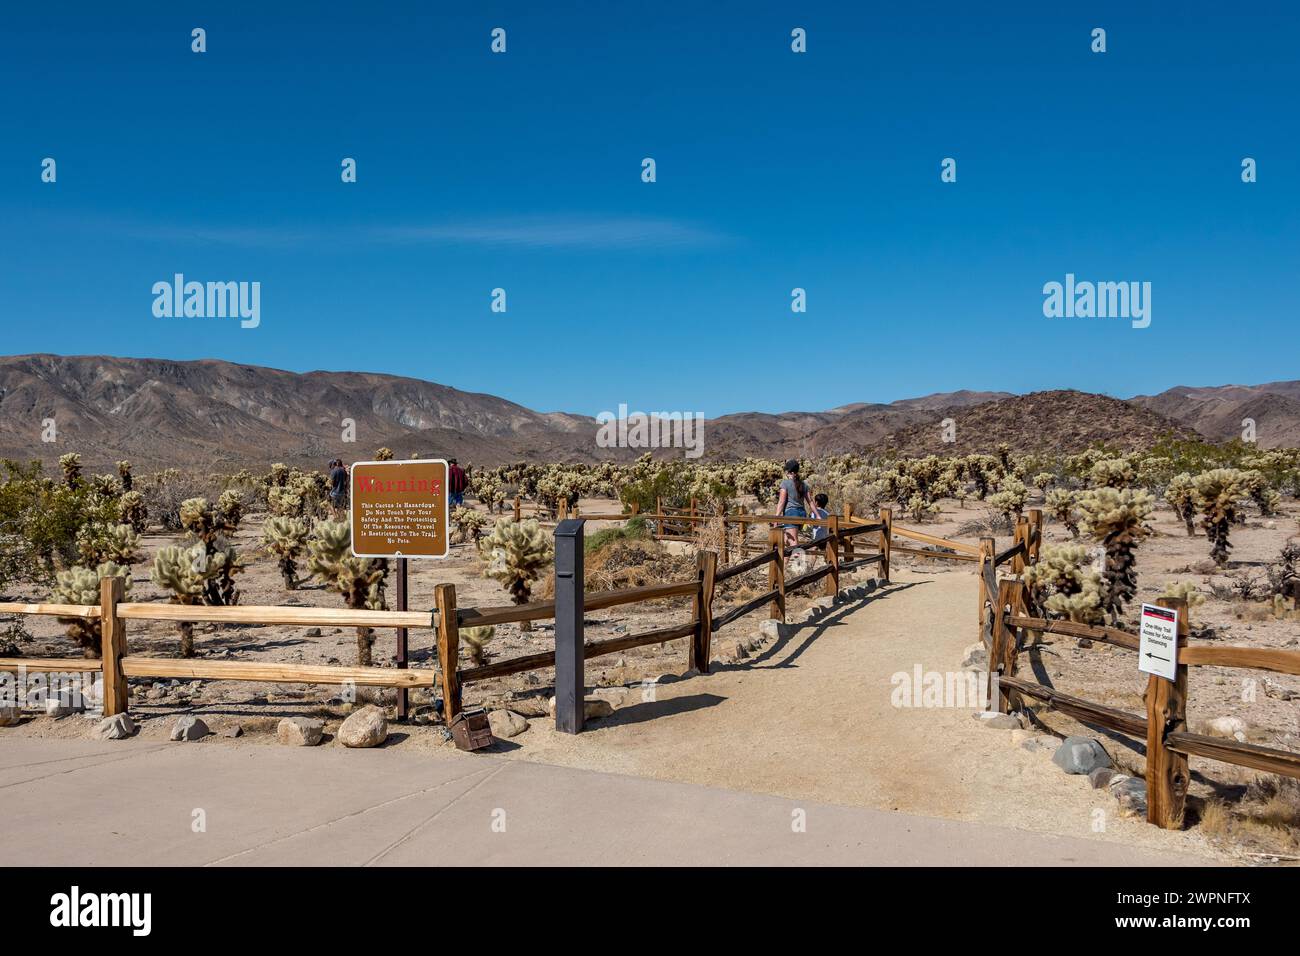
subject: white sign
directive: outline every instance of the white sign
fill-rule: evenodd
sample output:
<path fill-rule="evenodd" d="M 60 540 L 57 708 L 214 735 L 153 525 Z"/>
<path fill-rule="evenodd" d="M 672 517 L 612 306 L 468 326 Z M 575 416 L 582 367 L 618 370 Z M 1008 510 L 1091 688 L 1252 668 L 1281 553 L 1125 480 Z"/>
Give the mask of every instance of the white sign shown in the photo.
<path fill-rule="evenodd" d="M 1176 679 L 1178 619 L 1176 610 L 1143 603 L 1141 611 L 1139 670 L 1172 681 Z"/>

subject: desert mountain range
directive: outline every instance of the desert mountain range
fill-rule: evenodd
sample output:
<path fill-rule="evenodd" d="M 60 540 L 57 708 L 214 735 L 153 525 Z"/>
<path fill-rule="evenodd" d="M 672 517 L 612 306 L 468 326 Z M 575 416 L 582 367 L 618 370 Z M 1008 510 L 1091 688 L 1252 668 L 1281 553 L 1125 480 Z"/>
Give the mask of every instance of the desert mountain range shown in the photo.
<path fill-rule="evenodd" d="M 534 411 L 505 399 L 400 376 L 354 372 L 292 372 L 215 360 L 190 361 L 42 354 L 0 357 L 0 457 L 53 460 L 68 450 L 78 451 L 88 467 L 99 470 L 124 457 L 143 469 L 171 466 L 210 470 L 265 467 L 272 461 L 319 467 L 327 458 L 364 459 L 380 446 L 391 447 L 397 456 L 452 456 L 484 466 L 517 460 L 591 462 L 604 457 L 633 458 L 639 450 L 596 448 L 596 420 L 579 414 Z M 1067 389 L 1026 394 L 964 391 L 934 394 L 881 404 L 856 403 L 825 411 L 729 414 L 706 422 L 706 458 L 806 455 L 890 449 L 904 454 L 987 452 L 1003 441 L 1022 451 L 1074 451 L 1099 441 L 1126 448 L 1139 447 L 1164 434 L 1224 440 L 1240 436 L 1243 418 L 1255 420 L 1260 447 L 1300 445 L 1300 381 L 1249 386 L 1183 387 L 1127 400 Z M 355 420 L 356 445 L 340 443 L 343 419 Z M 57 428 L 57 442 L 41 441 L 45 421 L 53 418 Z M 942 422 L 949 418 L 955 427 L 955 442 L 943 442 Z"/>

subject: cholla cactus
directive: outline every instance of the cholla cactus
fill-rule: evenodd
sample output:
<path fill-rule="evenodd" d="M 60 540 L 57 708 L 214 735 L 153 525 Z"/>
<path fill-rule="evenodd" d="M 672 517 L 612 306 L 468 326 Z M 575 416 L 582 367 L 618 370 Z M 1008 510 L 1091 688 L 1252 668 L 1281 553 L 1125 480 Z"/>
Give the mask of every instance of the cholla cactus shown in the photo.
<path fill-rule="evenodd" d="M 283 578 L 286 589 L 295 590 L 298 584 L 296 561 L 305 548 L 309 533 L 309 528 L 305 519 L 283 516 L 270 516 L 263 526 L 263 545 L 278 557 L 278 566 Z"/>
<path fill-rule="evenodd" d="M 1106 553 L 1105 569 L 1103 575 L 1103 607 L 1110 615 L 1113 623 L 1117 622 L 1120 613 L 1136 593 L 1135 549 L 1137 544 L 1153 530 L 1144 522 L 1155 504 L 1152 496 L 1144 491 L 1099 488 L 1079 495 L 1078 503 L 1083 531 L 1104 545 Z"/>
<path fill-rule="evenodd" d="M 147 524 L 148 512 L 144 497 L 139 491 L 130 490 L 123 493 L 119 499 L 119 511 L 121 519 L 128 524 L 138 533 L 142 533 L 146 530 Z"/>
<path fill-rule="evenodd" d="M 124 579 L 125 591 L 129 592 L 132 584 L 129 570 L 111 562 L 101 562 L 94 568 L 76 565 L 57 574 L 52 596 L 54 603 L 84 605 L 98 605 L 100 601 L 101 580 L 118 576 Z M 81 647 L 84 657 L 93 658 L 100 656 L 101 651 L 102 631 L 100 619 L 60 618 L 60 622 L 68 626 L 67 634 Z"/>
<path fill-rule="evenodd" d="M 228 489 L 219 496 L 216 507 L 216 511 L 220 522 L 229 533 L 237 529 L 243 515 L 241 498 L 238 492 L 232 489 Z"/>
<path fill-rule="evenodd" d="M 1184 599 L 1190 608 L 1204 604 L 1207 597 L 1199 590 L 1194 582 L 1186 581 L 1167 581 L 1159 597 L 1163 598 Z"/>
<path fill-rule="evenodd" d="M 932 517 L 939 514 L 941 509 L 938 504 L 927 502 L 921 494 L 915 493 L 906 502 L 906 510 L 914 522 L 921 523 L 927 517 Z"/>
<path fill-rule="evenodd" d="M 1267 478 L 1262 472 L 1252 469 L 1241 471 L 1243 488 L 1260 509 L 1261 515 L 1266 517 L 1274 514 L 1281 502 L 1281 495 L 1270 486 Z"/>
<path fill-rule="evenodd" d="M 225 534 L 236 530 L 238 522 L 238 514 L 234 515 L 235 521 L 231 522 L 232 515 L 220 506 L 213 508 L 206 498 L 197 497 L 184 500 L 179 509 L 181 527 L 204 545 L 210 551 L 216 548 L 221 537 Z"/>
<path fill-rule="evenodd" d="M 486 643 L 495 636 L 495 626 L 478 626 L 459 629 L 459 636 L 467 652 L 470 662 L 475 666 L 480 666 L 486 663 Z"/>
<path fill-rule="evenodd" d="M 462 542 L 478 542 L 482 535 L 482 530 L 488 522 L 488 516 L 472 508 L 464 506 L 457 506 L 451 513 L 451 520 L 456 528 L 456 539 Z"/>
<path fill-rule="evenodd" d="M 273 486 L 268 489 L 267 497 L 268 509 L 272 515 L 287 517 L 303 517 L 307 512 L 307 501 L 297 487 Z"/>
<path fill-rule="evenodd" d="M 283 487 L 287 484 L 292 471 L 286 464 L 277 462 L 272 464 L 271 468 L 264 481 L 268 488 Z"/>
<path fill-rule="evenodd" d="M 95 565 L 106 561 L 126 565 L 138 563 L 142 558 L 139 548 L 139 538 L 130 524 L 92 524 L 83 527 L 78 533 L 77 540 L 78 551 L 87 565 Z"/>
<path fill-rule="evenodd" d="M 1045 499 L 1045 504 L 1051 514 L 1066 527 L 1072 537 L 1078 538 L 1079 534 L 1079 528 L 1075 510 L 1075 495 L 1071 490 L 1058 488 L 1047 492 Z"/>
<path fill-rule="evenodd" d="M 1135 468 L 1126 460 L 1117 458 L 1106 458 L 1098 461 L 1090 468 L 1089 479 L 1092 486 L 1099 488 L 1103 487 L 1119 489 L 1130 487 L 1136 476 Z"/>
<path fill-rule="evenodd" d="M 307 543 L 308 565 L 314 575 L 343 596 L 344 602 L 348 608 L 381 610 L 385 608 L 385 578 L 387 566 L 385 561 L 356 557 L 350 550 L 350 526 L 344 521 L 322 520 L 317 523 Z M 357 627 L 357 661 L 360 666 L 371 666 L 374 638 L 373 630 L 367 627 Z"/>
<path fill-rule="evenodd" d="M 219 606 L 234 605 L 238 600 L 238 591 L 234 588 L 233 575 L 243 568 L 233 547 L 209 551 L 202 542 L 189 547 L 169 546 L 160 549 L 155 557 L 151 580 L 160 587 L 171 592 L 173 602 L 188 605 L 210 605 Z M 180 622 L 180 656 L 194 657 L 193 622 Z"/>
<path fill-rule="evenodd" d="M 59 464 L 63 472 L 65 484 L 70 488 L 78 488 L 82 485 L 81 468 L 81 456 L 76 453 L 66 453 L 59 458 Z"/>
<path fill-rule="evenodd" d="M 1240 500 L 1248 494 L 1242 471 L 1235 469 L 1218 468 L 1196 475 L 1193 484 L 1196 506 L 1202 517 L 1202 524 L 1211 543 L 1211 557 L 1220 568 L 1227 562 L 1232 546 L 1229 540 L 1229 529 L 1240 513 Z"/>
<path fill-rule="evenodd" d="M 1085 547 L 1078 545 L 1060 545 L 1044 547 L 1037 563 L 1026 567 L 1024 576 L 1035 603 L 1052 613 L 1080 623 L 1096 623 L 1102 620 L 1102 579 L 1091 567 L 1090 555 Z"/>
<path fill-rule="evenodd" d="M 393 460 L 394 456 L 392 450 L 386 447 L 381 447 L 375 451 L 375 461 L 386 461 Z"/>
<path fill-rule="evenodd" d="M 505 490 L 504 485 L 499 476 L 491 472 L 480 472 L 472 476 L 470 490 L 485 507 L 490 515 L 505 500 Z"/>
<path fill-rule="evenodd" d="M 1193 480 L 1190 474 L 1183 472 L 1170 479 L 1164 494 L 1165 500 L 1183 521 L 1189 536 L 1195 535 L 1194 521 L 1197 508 L 1197 501 Z"/>
<path fill-rule="evenodd" d="M 552 541 L 534 519 L 516 523 L 507 519 L 498 519 L 491 533 L 479 542 L 480 557 L 486 562 L 483 575 L 497 580 L 508 590 L 515 604 L 526 604 L 530 598 L 532 586 L 544 569 L 552 563 L 554 555 Z M 521 622 L 521 630 L 529 630 L 529 622 Z"/>
<path fill-rule="evenodd" d="M 131 491 L 133 484 L 132 467 L 129 460 L 117 461 L 116 466 L 118 471 L 121 489 L 125 493 Z"/>
<path fill-rule="evenodd" d="M 1038 486 L 1046 495 L 1057 480 L 1057 476 L 1050 472 L 1041 472 L 1034 475 L 1033 480 L 1034 485 Z"/>
<path fill-rule="evenodd" d="M 987 499 L 990 506 L 1011 521 L 1022 513 L 1028 496 L 1028 490 L 1024 483 L 1015 477 L 1007 476 L 1002 479 L 998 486 L 998 490 Z"/>

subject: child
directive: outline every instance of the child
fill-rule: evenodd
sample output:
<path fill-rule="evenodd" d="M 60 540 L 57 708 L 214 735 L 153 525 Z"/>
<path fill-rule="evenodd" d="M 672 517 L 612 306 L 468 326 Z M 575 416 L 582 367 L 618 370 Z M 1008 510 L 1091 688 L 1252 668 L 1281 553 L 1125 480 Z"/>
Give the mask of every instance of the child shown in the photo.
<path fill-rule="evenodd" d="M 828 501 L 828 496 L 824 493 L 820 493 L 815 496 L 814 501 L 815 507 L 812 516 L 821 519 L 825 519 L 829 517 L 829 513 L 827 509 Z M 829 532 L 829 528 L 825 525 L 814 528 L 813 542 L 816 543 L 828 537 Z"/>

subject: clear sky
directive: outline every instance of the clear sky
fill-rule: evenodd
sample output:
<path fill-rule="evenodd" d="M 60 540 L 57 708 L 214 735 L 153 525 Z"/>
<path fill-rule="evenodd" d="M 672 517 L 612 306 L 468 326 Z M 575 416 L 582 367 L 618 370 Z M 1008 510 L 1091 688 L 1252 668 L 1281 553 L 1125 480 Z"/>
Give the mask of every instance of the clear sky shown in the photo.
<path fill-rule="evenodd" d="M 813 409 L 962 388 L 1020 391 L 1067 386 L 1125 396 L 1173 386 L 1298 378 L 1300 8 L 1294 3 L 567 3 L 374 3 L 7 3 L 0 19 L 0 288 L 5 354 L 48 352 L 230 360 L 286 368 L 385 371 L 500 395 L 539 410 L 659 409 L 706 412 Z M 261 282 L 260 326 L 213 318 L 155 318 L 151 287 L 179 272 L 188 279 Z M 1044 282 L 1079 280 L 1151 282 L 1151 321 L 1043 317 Z M 191 28 L 207 29 L 207 53 L 191 53 Z M 807 289 L 807 313 L 790 312 L 792 288 Z M 358 182 L 340 182 L 342 158 L 356 158 Z M 1258 183 L 1241 182 L 1242 158 L 1258 161 Z M 657 183 L 641 182 L 642 158 L 657 160 Z M 506 53 L 490 52 L 492 28 L 506 29 Z M 793 28 L 807 29 L 807 53 L 791 52 Z M 957 182 L 940 182 L 943 158 L 957 160 Z M 1091 53 L 1093 27 L 1107 30 L 1105 54 Z M 507 313 L 489 310 L 495 287 L 506 289 Z M 57 182 L 41 182 L 43 158 L 57 160 Z"/>

